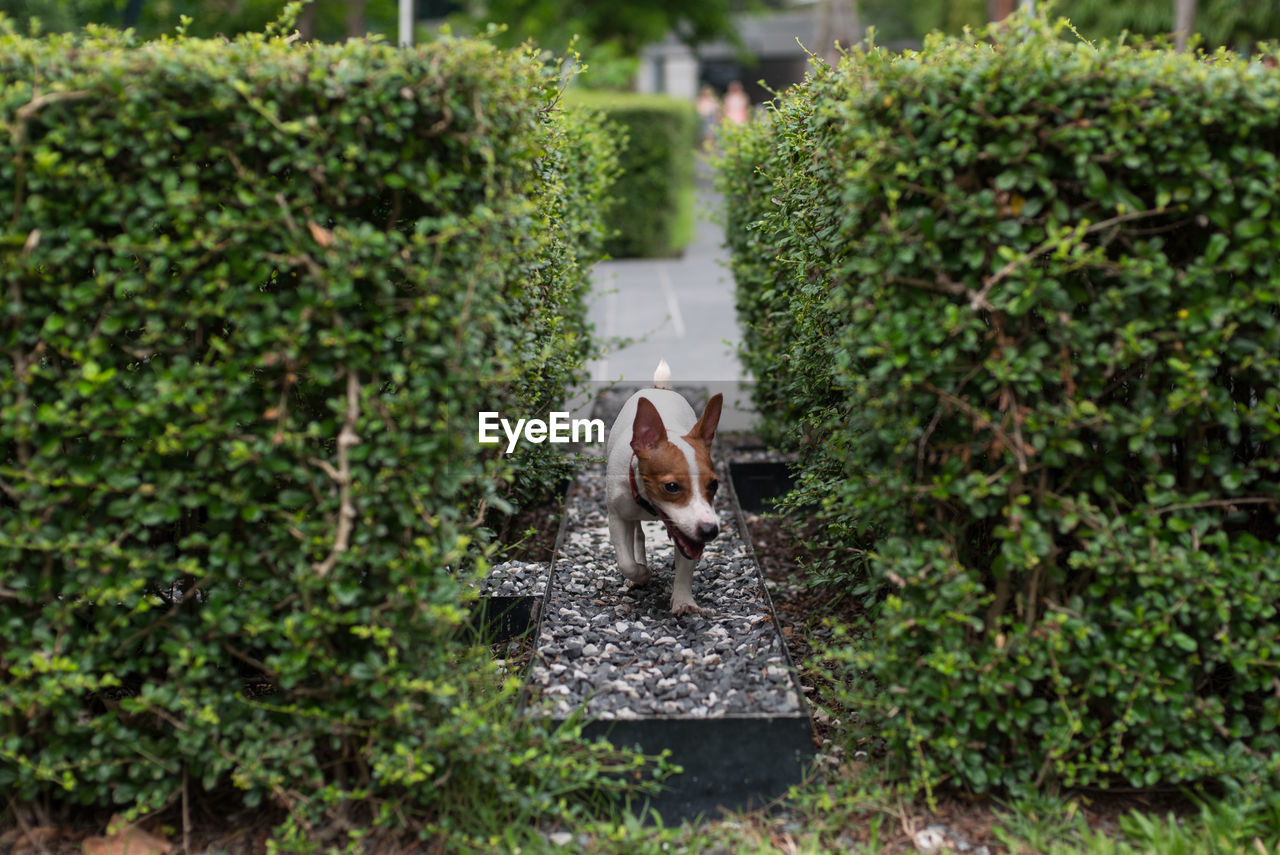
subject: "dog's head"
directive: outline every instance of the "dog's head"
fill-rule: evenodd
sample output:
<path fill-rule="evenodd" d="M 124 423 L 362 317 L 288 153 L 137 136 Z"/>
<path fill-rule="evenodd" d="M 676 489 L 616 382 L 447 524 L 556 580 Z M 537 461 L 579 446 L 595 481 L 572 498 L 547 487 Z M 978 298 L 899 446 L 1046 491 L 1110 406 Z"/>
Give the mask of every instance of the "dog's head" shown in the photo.
<path fill-rule="evenodd" d="M 630 443 L 639 463 L 640 491 L 659 513 L 678 550 L 688 559 L 698 560 L 706 544 L 719 534 L 719 521 L 713 507 L 713 500 L 719 485 L 710 455 L 710 447 L 716 431 L 722 408 L 722 394 L 716 394 L 707 403 L 700 417 L 688 434 L 678 437 L 669 437 L 658 411 L 647 398 L 638 399 Z"/>

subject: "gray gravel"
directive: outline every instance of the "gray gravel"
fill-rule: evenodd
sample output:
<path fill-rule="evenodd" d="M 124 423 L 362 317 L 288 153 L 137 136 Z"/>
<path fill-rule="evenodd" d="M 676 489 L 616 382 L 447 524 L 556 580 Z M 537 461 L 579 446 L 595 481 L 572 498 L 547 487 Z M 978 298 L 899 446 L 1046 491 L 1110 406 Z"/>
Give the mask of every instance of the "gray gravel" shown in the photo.
<path fill-rule="evenodd" d="M 541 597 L 545 592 L 550 572 L 550 562 L 535 562 L 511 561 L 494 565 L 479 586 L 481 595 L 486 597 L 505 596 L 534 596 Z"/>
<path fill-rule="evenodd" d="M 758 715 L 794 715 L 803 712 L 797 683 L 771 613 L 759 570 L 741 538 L 726 488 L 715 501 L 722 525 L 721 535 L 706 548 L 695 572 L 693 595 L 708 615 L 674 617 L 670 612 L 673 548 L 660 523 L 645 523 L 649 562 L 655 577 L 644 587 L 628 589 L 617 567 L 607 527 L 603 495 L 604 462 L 601 456 L 581 472 L 566 508 L 568 522 L 546 601 L 529 680 L 531 709 L 562 718 L 581 708 L 592 718 L 707 717 Z"/>

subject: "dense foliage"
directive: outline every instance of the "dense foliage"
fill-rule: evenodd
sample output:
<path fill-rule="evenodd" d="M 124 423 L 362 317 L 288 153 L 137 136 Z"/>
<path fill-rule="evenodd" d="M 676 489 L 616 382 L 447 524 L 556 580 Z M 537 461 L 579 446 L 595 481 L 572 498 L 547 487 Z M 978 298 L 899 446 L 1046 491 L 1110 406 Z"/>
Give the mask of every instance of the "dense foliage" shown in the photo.
<path fill-rule="evenodd" d="M 757 404 L 773 431 L 806 451 L 802 498 L 825 515 L 837 553 L 827 576 L 866 594 L 875 611 L 865 636 L 843 653 L 853 709 L 926 784 L 948 781 L 976 790 L 1023 791 L 1051 785 L 1275 784 L 1280 765 L 1280 291 L 1280 221 L 1272 205 L 1280 182 L 1280 76 L 1264 62 L 1074 40 L 1061 29 L 1023 22 L 980 39 L 931 40 L 920 53 L 856 52 L 835 69 L 817 68 L 803 87 L 776 106 L 772 121 L 730 139 L 722 172 L 748 364 L 758 376 Z"/>
<path fill-rule="evenodd" d="M 594 213 L 616 164 L 614 145 L 595 116 L 558 109 L 558 68 L 475 41 L 452 40 L 405 52 L 368 41 L 321 47 L 253 36 L 231 42 L 181 39 L 138 45 L 115 33 L 36 40 L 0 32 L 0 197 L 7 204 L 0 236 L 0 784 L 7 796 L 156 809 L 189 792 L 235 787 L 249 804 L 267 800 L 290 810 L 293 829 L 360 807 L 376 822 L 425 817 L 444 833 L 534 812 L 559 810 L 599 783 L 610 754 L 519 723 L 513 698 L 518 689 L 460 641 L 474 572 L 484 564 L 484 509 L 509 506 L 517 468 L 528 482 L 548 481 L 542 458 L 513 461 L 475 440 L 478 410 L 545 412 L 580 369 L 587 345 L 583 296 L 604 235 Z"/>
<path fill-rule="evenodd" d="M 697 138 L 697 114 L 689 101 L 665 96 L 570 91 L 571 102 L 600 112 L 626 142 L 620 155 L 620 174 L 613 189 L 614 205 L 606 220 L 610 236 L 605 247 L 613 257 L 664 257 L 682 249 L 691 237 L 694 167 Z"/>

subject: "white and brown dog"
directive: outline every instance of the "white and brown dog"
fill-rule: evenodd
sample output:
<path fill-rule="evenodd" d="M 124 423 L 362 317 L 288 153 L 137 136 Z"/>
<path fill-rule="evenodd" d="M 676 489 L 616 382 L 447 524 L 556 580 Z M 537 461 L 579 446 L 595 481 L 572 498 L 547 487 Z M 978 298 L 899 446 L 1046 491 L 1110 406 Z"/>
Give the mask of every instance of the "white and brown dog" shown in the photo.
<path fill-rule="evenodd" d="M 711 396 L 699 418 L 684 397 L 669 389 L 670 371 L 664 359 L 654 373 L 654 388 L 638 391 L 622 406 L 607 441 L 606 496 L 610 534 L 622 574 L 632 586 L 648 583 L 652 573 L 647 565 L 642 520 L 662 520 L 676 548 L 675 571 L 671 608 L 674 615 L 703 614 L 692 595 L 692 574 L 706 544 L 719 534 L 719 521 L 712 504 L 719 483 L 709 453 L 721 413 L 722 394 Z"/>

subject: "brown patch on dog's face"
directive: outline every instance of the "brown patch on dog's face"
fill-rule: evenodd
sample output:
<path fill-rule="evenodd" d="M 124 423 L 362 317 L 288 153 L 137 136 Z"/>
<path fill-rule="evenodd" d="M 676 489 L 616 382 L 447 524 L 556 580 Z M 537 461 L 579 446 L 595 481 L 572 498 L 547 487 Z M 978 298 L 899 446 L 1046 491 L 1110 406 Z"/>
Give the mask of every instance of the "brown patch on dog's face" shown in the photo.
<path fill-rule="evenodd" d="M 694 495 L 687 459 L 682 451 L 669 441 L 663 440 L 658 446 L 644 453 L 636 452 L 642 463 L 640 470 L 645 486 L 645 493 L 651 500 L 677 507 L 684 507 L 693 499 Z"/>
<path fill-rule="evenodd" d="M 698 475 L 698 484 L 694 484 L 688 458 L 682 449 L 668 440 L 665 427 L 656 409 L 647 398 L 639 398 L 632 428 L 631 447 L 641 462 L 640 473 L 645 486 L 644 493 L 649 499 L 674 508 L 687 507 L 698 495 L 710 506 L 718 489 L 718 482 L 710 454 L 710 445 L 714 437 L 722 408 L 722 394 L 716 394 L 707 403 L 701 416 L 687 435 L 682 438 L 692 449 Z"/>

